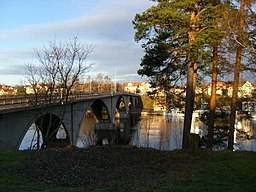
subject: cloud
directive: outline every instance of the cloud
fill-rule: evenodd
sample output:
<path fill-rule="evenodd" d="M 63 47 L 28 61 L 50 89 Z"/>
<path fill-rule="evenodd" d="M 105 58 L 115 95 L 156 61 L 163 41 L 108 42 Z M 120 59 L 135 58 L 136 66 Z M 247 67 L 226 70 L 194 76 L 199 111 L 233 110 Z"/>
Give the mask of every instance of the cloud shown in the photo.
<path fill-rule="evenodd" d="M 78 36 L 79 40 L 86 41 L 86 43 L 90 44 L 95 48 L 93 53 L 89 55 L 88 62 L 92 62 L 96 65 L 92 68 L 96 72 L 102 72 L 110 74 L 114 74 L 115 69 L 120 77 L 119 79 L 128 76 L 135 77 L 139 67 L 140 59 L 143 55 L 143 51 L 138 44 L 134 43 L 134 30 L 132 25 L 132 21 L 136 13 L 140 13 L 146 9 L 146 7 L 150 7 L 153 3 L 147 0 L 129 0 L 125 1 L 115 0 L 99 0 L 89 12 L 87 6 L 85 14 L 65 20 L 34 24 L 27 24 L 20 27 L 7 30 L 0 30 L 0 70 L 2 75 L 5 72 L 17 74 L 19 70 L 15 67 L 10 67 L 24 64 L 30 60 L 35 60 L 34 54 L 36 49 L 37 50 L 47 45 L 47 43 L 55 38 L 58 40 L 66 40 L 74 36 Z M 81 9 L 86 7 L 84 1 L 76 1 L 77 5 L 81 4 Z M 93 4 L 94 0 L 90 0 L 91 4 Z M 10 65 L 7 70 L 6 65 Z M 67 5 L 70 1 L 66 1 Z"/>
<path fill-rule="evenodd" d="M 36 24 L 28 24 L 21 27 L 8 30 L 0 30 L 0 38 L 19 39 L 38 39 L 42 40 L 51 38 L 55 35 L 64 36 L 76 35 L 88 37 L 93 38 L 91 39 L 98 38 L 119 39 L 124 40 L 128 37 L 131 38 L 134 32 L 132 25 L 132 21 L 136 13 L 141 12 L 148 6 L 148 7 L 153 4 L 147 0 L 130 0 L 126 1 L 114 0 L 101 0 L 97 10 L 96 9 L 93 13 L 81 15 L 80 17 L 72 18 L 63 21 L 42 23 Z M 78 0 L 77 4 L 79 4 Z M 82 4 L 81 0 L 80 4 Z"/>
<path fill-rule="evenodd" d="M 24 65 L 12 65 L 11 67 L 5 66 L 3 67 L 5 68 L 1 68 L 0 73 L 1 77 L 3 75 L 22 75 L 26 72 L 25 71 Z"/>
<path fill-rule="evenodd" d="M 0 31 L 1 37 L 6 39 L 27 40 L 35 40 L 48 41 L 55 36 L 58 38 L 64 38 L 72 36 L 77 36 L 86 38 L 90 41 L 101 39 L 115 40 L 115 41 L 119 40 L 124 41 L 133 37 L 133 29 L 129 20 L 127 21 L 127 15 L 95 15 L 97 16 L 86 17 L 82 17 L 66 21 L 54 23 L 41 24 L 24 26 L 24 27 L 18 29 L 6 31 Z"/>
<path fill-rule="evenodd" d="M 16 47 L 12 48 L 0 48 L 0 61 L 3 60 L 12 60 L 21 59 L 30 58 L 34 56 L 34 48 L 30 47 Z"/>

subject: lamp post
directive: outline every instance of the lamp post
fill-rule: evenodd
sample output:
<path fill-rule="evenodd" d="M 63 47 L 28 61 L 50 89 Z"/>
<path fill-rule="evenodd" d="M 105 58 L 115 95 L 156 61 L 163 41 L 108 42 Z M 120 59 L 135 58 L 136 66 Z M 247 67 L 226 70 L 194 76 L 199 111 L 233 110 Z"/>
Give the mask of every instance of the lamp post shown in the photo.
<path fill-rule="evenodd" d="M 91 76 L 89 74 L 89 93 L 91 93 Z"/>
<path fill-rule="evenodd" d="M 116 69 L 115 67 L 115 72 L 114 85 L 114 93 L 116 93 Z"/>

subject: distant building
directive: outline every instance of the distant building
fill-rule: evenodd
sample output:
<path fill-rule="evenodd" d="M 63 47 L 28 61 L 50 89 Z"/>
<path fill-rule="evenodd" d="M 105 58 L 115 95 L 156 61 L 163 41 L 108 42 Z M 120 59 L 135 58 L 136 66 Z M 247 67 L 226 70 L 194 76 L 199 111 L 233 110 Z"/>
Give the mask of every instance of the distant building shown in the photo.
<path fill-rule="evenodd" d="M 134 93 L 136 93 L 142 95 L 147 95 L 148 92 L 152 92 L 153 90 L 148 82 L 128 82 L 123 84 L 123 88 L 125 92 Z M 238 94 L 238 98 L 253 98 L 253 96 L 256 92 L 256 84 L 253 84 L 248 81 L 243 81 L 239 83 Z M 232 97 L 233 87 L 231 82 L 218 81 L 216 85 L 216 94 L 219 95 L 230 97 Z M 155 111 L 156 110 L 165 110 L 165 103 L 162 99 L 166 96 L 165 95 L 163 91 L 159 91 L 156 96 L 156 100 L 154 104 Z M 181 97 L 185 98 L 186 91 L 186 86 L 176 86 L 172 88 L 171 88 L 170 92 L 173 94 L 173 98 L 177 98 L 177 99 Z M 211 94 L 211 83 L 199 86 L 196 87 L 195 92 L 198 95 L 206 95 L 210 96 Z M 185 102 L 181 100 L 180 102 Z"/>
<path fill-rule="evenodd" d="M 252 84 L 248 81 L 243 81 L 239 83 L 238 92 L 238 98 L 245 98 L 252 97 L 252 96 L 256 89 L 256 84 Z M 232 97 L 233 90 L 233 86 L 231 82 L 218 81 L 216 85 L 216 94 L 219 95 L 224 95 L 230 97 Z M 196 94 L 199 94 L 204 93 L 208 95 L 211 95 L 211 82 L 210 84 L 199 86 L 196 87 Z"/>
<path fill-rule="evenodd" d="M 47 89 L 48 91 L 49 85 L 45 84 L 38 84 L 36 85 L 27 85 L 25 86 L 25 90 L 26 94 L 35 94 L 35 90 L 34 90 L 35 88 L 38 93 L 41 92 L 45 92 Z"/>
<path fill-rule="evenodd" d="M 0 85 L 0 96 L 9 95 L 16 95 L 17 91 L 18 90 L 10 86 L 6 85 L 2 85 L 1 87 Z"/>
<path fill-rule="evenodd" d="M 152 91 L 152 89 L 149 83 L 147 82 L 127 82 L 123 84 L 123 90 L 126 92 L 132 93 L 136 93 L 141 95 L 145 95 L 148 93 L 146 92 Z"/>

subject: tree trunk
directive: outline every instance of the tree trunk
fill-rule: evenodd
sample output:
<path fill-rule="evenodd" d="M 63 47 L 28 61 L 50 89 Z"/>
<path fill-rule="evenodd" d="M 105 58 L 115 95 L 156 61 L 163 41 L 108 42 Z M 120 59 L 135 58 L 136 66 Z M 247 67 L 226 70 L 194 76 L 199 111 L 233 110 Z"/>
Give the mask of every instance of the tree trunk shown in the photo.
<path fill-rule="evenodd" d="M 194 86 L 195 79 L 194 68 L 194 63 L 189 63 L 188 67 L 187 76 L 187 87 L 186 87 L 185 112 L 184 122 L 183 137 L 182 148 L 189 148 L 189 137 L 191 125 L 193 111 L 194 103 Z"/>
<path fill-rule="evenodd" d="M 184 125 L 183 132 L 183 136 L 182 147 L 183 149 L 188 148 L 189 148 L 189 137 L 191 126 L 192 118 L 194 103 L 195 89 L 196 75 L 197 65 L 193 57 L 194 57 L 193 52 L 193 45 L 192 45 L 195 40 L 196 36 L 196 22 L 197 18 L 196 17 L 196 13 L 194 9 L 195 4 L 196 3 L 192 0 L 189 2 L 191 3 L 190 7 L 191 11 L 190 16 L 190 30 L 188 33 L 189 51 L 189 61 L 187 71 L 187 84 L 186 89 L 185 110 Z"/>
<path fill-rule="evenodd" d="M 238 92 L 239 81 L 240 71 L 241 62 L 242 56 L 242 52 L 243 48 L 241 44 L 243 41 L 244 33 L 243 29 L 244 27 L 245 7 L 245 0 L 241 0 L 240 5 L 239 27 L 238 32 L 238 43 L 236 53 L 236 62 L 235 64 L 234 75 L 233 90 L 231 102 L 231 108 L 230 123 L 228 139 L 228 149 L 232 151 L 233 150 L 234 140 L 235 121 L 236 117 L 236 108 Z"/>
<path fill-rule="evenodd" d="M 208 138 L 207 147 L 208 149 L 212 149 L 213 144 L 214 128 L 215 117 L 216 103 L 216 92 L 217 78 L 218 70 L 217 72 L 218 56 L 218 47 L 216 46 L 214 46 L 213 51 L 212 72 L 212 76 L 211 93 L 209 105 L 210 114 L 209 115 L 208 132 Z"/>

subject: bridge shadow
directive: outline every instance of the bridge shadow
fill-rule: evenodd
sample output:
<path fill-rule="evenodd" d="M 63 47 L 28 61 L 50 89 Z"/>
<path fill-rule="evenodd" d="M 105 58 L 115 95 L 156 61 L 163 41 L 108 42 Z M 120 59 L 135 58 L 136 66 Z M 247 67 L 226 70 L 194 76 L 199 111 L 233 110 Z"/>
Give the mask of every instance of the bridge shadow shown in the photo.
<path fill-rule="evenodd" d="M 87 147 L 93 145 L 126 145 L 131 144 L 135 131 L 135 127 L 138 123 L 140 114 L 134 115 L 130 115 L 129 118 L 121 118 L 117 113 L 114 123 L 111 127 L 109 125 L 103 126 L 99 128 L 95 126 L 97 124 L 97 120 L 95 116 L 92 111 L 93 110 L 87 110 L 89 111 L 84 119 L 84 120 L 81 126 L 77 141 L 76 146 L 83 148 L 83 147 Z"/>
<path fill-rule="evenodd" d="M 64 126 L 61 122 L 60 118 L 56 115 L 52 114 L 45 114 L 38 118 L 30 127 L 24 137 L 19 149 L 35 149 L 48 148 L 65 147 L 70 144 L 70 140 L 67 132 Z"/>

